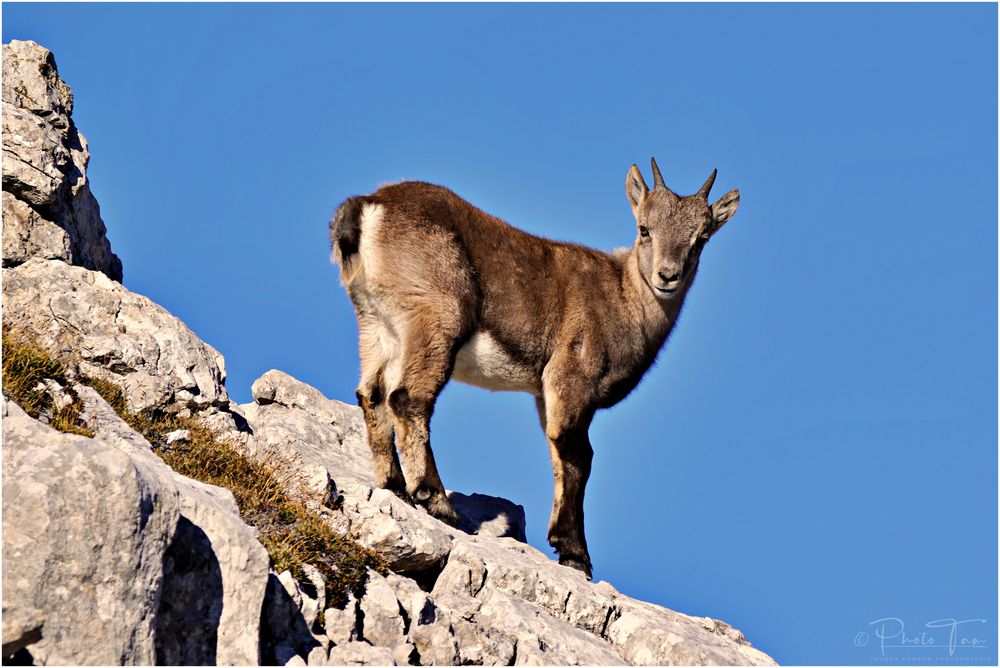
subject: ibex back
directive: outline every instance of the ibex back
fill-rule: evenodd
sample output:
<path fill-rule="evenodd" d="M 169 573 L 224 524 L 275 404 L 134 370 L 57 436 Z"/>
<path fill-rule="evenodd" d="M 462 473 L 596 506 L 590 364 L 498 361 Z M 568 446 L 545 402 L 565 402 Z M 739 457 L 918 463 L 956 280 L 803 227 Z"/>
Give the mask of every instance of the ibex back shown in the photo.
<path fill-rule="evenodd" d="M 636 386 L 669 335 L 697 270 L 703 246 L 736 211 L 740 194 L 734 189 L 710 206 L 707 199 L 715 171 L 696 194 L 682 198 L 667 188 L 653 160 L 654 189 L 649 190 L 635 164 L 626 176 L 626 192 L 638 225 L 632 249 L 609 253 L 529 235 L 482 211 L 445 188 L 421 182 L 405 182 L 383 187 L 370 195 L 348 198 L 338 209 L 330 226 L 333 255 L 358 316 L 361 376 L 357 397 L 364 414 L 377 484 L 426 508 L 433 516 L 454 525 L 458 519 L 441 482 L 429 444 L 429 424 L 438 394 L 450 378 L 494 390 L 515 390 L 534 394 L 550 452 L 556 485 L 547 539 L 559 554 L 559 562 L 592 575 L 584 529 L 584 493 L 593 455 L 587 432 L 595 411 L 616 404 Z"/>

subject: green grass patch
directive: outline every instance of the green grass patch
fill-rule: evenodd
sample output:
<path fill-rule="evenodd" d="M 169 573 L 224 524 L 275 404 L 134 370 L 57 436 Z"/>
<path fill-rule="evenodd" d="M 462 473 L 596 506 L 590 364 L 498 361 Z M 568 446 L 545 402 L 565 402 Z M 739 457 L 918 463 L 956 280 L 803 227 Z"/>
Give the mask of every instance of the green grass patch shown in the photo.
<path fill-rule="evenodd" d="M 309 582 L 301 566 L 308 562 L 324 576 L 328 605 L 342 607 L 350 591 L 359 597 L 363 594 L 368 567 L 385 574 L 385 562 L 373 551 L 359 545 L 332 529 L 320 513 L 306 506 L 306 500 L 290 497 L 287 491 L 296 474 L 287 463 L 275 456 L 249 457 L 235 444 L 211 431 L 193 418 L 184 418 L 147 411 L 130 412 L 123 390 L 116 384 L 100 378 L 78 377 L 76 381 L 90 386 L 101 395 L 123 420 L 150 442 L 155 452 L 177 473 L 232 491 L 243 520 L 255 528 L 277 571 L 289 570 L 299 582 Z M 28 342 L 29 338 L 3 328 L 3 391 L 32 417 L 49 416 L 49 423 L 57 429 L 93 436 L 93 432 L 79 423 L 80 403 L 77 398 L 72 406 L 56 412 L 53 401 L 47 392 L 36 389 L 43 380 L 52 379 L 67 387 L 74 381 L 67 365 L 54 358 L 44 350 Z M 184 428 L 191 434 L 188 440 L 166 444 L 167 433 Z"/>

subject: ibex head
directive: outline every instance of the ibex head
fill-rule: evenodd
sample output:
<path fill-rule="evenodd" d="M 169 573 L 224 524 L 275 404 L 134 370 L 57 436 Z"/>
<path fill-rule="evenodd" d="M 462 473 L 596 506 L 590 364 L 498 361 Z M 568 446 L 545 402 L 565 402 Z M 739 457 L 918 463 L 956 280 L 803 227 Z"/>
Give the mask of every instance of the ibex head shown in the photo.
<path fill-rule="evenodd" d="M 636 252 L 640 271 L 655 294 L 663 300 L 672 296 L 696 267 L 704 244 L 716 232 L 733 216 L 739 204 L 739 190 L 733 189 L 710 206 L 708 197 L 717 173 L 715 169 L 697 193 L 687 196 L 678 196 L 667 187 L 654 159 L 651 159 L 655 188 L 648 189 L 637 165 L 632 165 L 626 177 L 626 192 L 637 222 Z"/>

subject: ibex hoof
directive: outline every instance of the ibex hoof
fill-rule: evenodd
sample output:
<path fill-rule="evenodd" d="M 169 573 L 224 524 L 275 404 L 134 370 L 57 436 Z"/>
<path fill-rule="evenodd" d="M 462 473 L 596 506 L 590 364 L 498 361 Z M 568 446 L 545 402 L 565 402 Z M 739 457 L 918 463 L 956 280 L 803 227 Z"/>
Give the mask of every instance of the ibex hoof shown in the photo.
<path fill-rule="evenodd" d="M 572 568 L 582 572 L 588 580 L 592 580 L 592 571 L 589 559 L 582 559 L 575 557 L 564 557 L 560 556 L 559 563 L 564 566 Z"/>
<path fill-rule="evenodd" d="M 415 506 L 416 505 L 410 495 L 406 492 L 405 488 L 397 487 L 390 487 L 386 489 L 388 489 L 398 498 L 403 501 L 410 506 Z"/>
<path fill-rule="evenodd" d="M 441 521 L 453 527 L 458 527 L 459 523 L 459 517 L 448 498 L 442 493 L 427 496 L 422 500 L 415 494 L 415 500 L 421 505 L 425 507 L 429 514 Z"/>
<path fill-rule="evenodd" d="M 390 478 L 388 481 L 376 483 L 378 487 L 389 491 L 409 505 L 413 506 L 414 502 L 409 493 L 407 492 L 405 482 L 402 478 Z"/>

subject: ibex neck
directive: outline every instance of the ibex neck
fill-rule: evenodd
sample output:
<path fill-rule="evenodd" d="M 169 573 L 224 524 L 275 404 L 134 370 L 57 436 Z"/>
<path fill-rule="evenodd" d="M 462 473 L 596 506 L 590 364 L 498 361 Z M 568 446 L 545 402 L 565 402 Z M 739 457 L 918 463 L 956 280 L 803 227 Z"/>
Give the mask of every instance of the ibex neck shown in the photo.
<path fill-rule="evenodd" d="M 639 268 L 637 251 L 634 246 L 626 259 L 623 275 L 623 290 L 628 297 L 628 302 L 632 316 L 643 332 L 647 346 L 653 349 L 649 351 L 654 357 L 672 330 L 691 284 L 695 271 L 691 271 L 683 279 L 677 291 L 669 299 L 659 299 Z"/>

